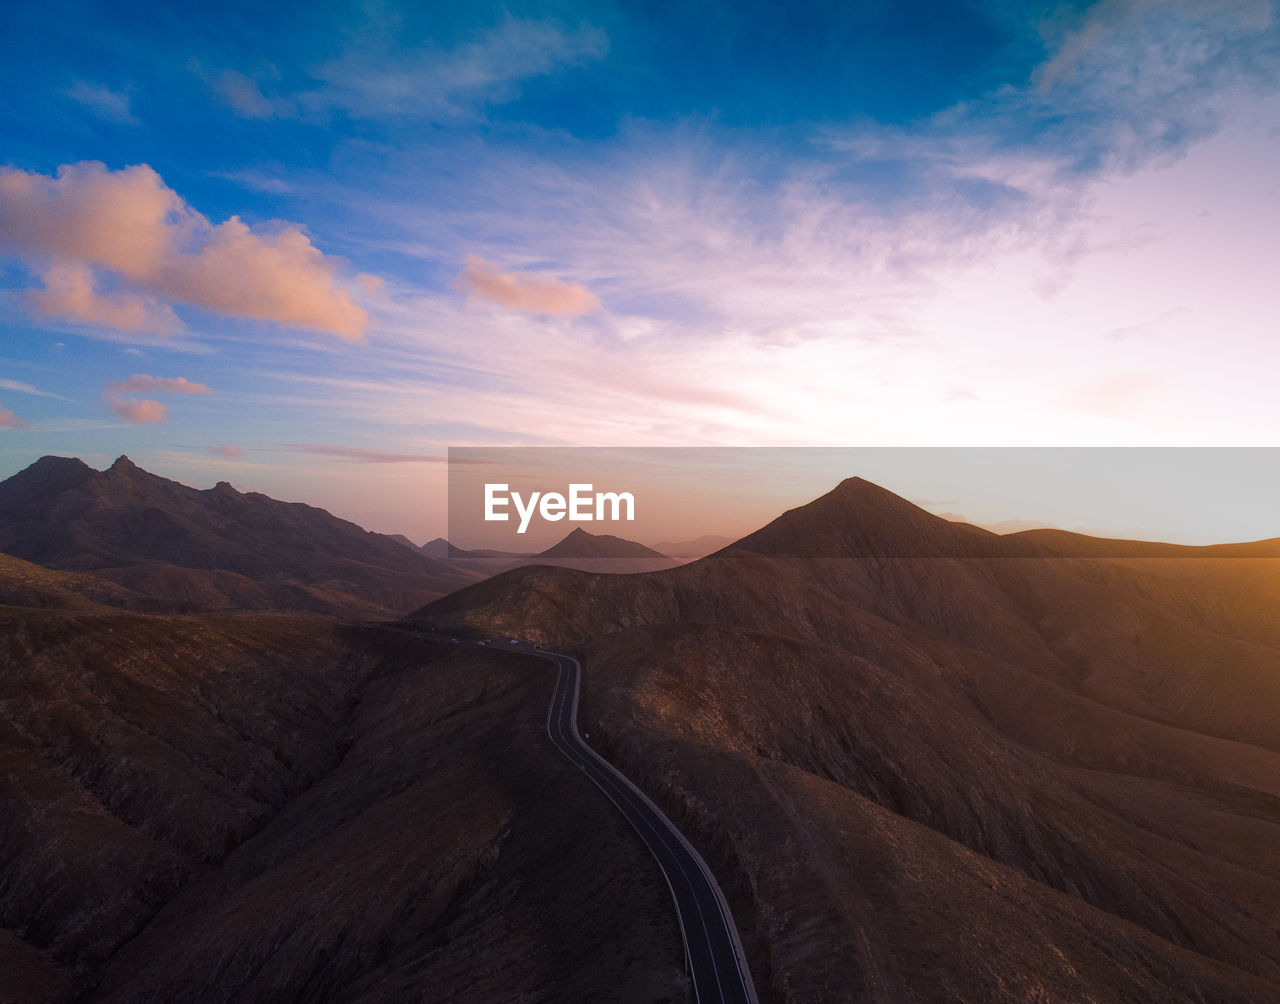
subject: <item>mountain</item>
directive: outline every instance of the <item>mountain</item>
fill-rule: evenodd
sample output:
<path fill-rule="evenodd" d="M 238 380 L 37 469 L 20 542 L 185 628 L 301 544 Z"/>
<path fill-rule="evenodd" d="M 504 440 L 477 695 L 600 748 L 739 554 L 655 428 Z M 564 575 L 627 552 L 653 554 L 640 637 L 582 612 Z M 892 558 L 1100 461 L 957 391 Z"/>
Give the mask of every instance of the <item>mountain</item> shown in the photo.
<path fill-rule="evenodd" d="M 313 506 L 277 501 L 259 493 L 241 493 L 225 481 L 202 491 L 145 472 L 122 455 L 107 471 L 96 471 L 77 459 L 45 457 L 0 484 L 0 551 L 54 569 L 92 573 L 137 593 L 194 608 L 303 609 L 365 617 L 405 610 L 481 577 L 476 573 L 425 557 L 395 539 L 366 531 Z"/>
<path fill-rule="evenodd" d="M 659 803 L 707 856 L 731 902 L 761 993 L 777 1000 L 1280 1000 L 1280 939 L 1271 920 L 1280 887 L 1280 576 L 1276 541 L 1202 548 L 1093 538 L 1042 529 L 1004 536 L 936 517 L 856 477 L 710 557 L 657 574 L 606 576 L 544 566 L 515 569 L 431 603 L 406 622 L 453 631 L 524 637 L 577 652 L 585 664 L 580 719 L 594 743 Z"/>
<path fill-rule="evenodd" d="M 421 549 L 406 536 L 402 534 L 392 534 L 386 536 L 390 539 L 414 551 L 418 551 Z"/>
<path fill-rule="evenodd" d="M 664 555 L 682 562 L 704 557 L 734 542 L 733 538 L 714 535 L 704 535 L 692 540 L 673 542 L 662 542 L 654 545 L 654 550 Z"/>
<path fill-rule="evenodd" d="M 435 644 L 383 629 L 346 627 L 327 617 L 293 613 L 226 612 L 160 616 L 108 609 L 73 595 L 87 575 L 33 571 L 39 590 L 71 590 L 69 605 L 20 606 L 9 593 L 0 609 L 0 1000 L 13 1002 L 385 1000 L 685 1000 L 688 993 L 680 934 L 664 881 L 622 817 L 546 740 L 545 715 L 555 667 L 528 657 Z"/>
<path fill-rule="evenodd" d="M 1001 537 L 936 518 L 870 483 L 853 479 L 712 556 L 655 573 L 610 576 L 543 564 L 520 567 L 431 602 L 404 623 L 496 637 L 522 636 L 576 651 L 585 668 L 579 721 L 593 743 L 662 807 L 709 861 L 732 907 L 762 1000 L 1280 1002 L 1280 859 L 1280 566 L 1272 542 L 1195 549 L 1040 531 Z M 613 806 L 546 741 L 545 716 L 555 668 L 535 658 L 296 612 L 176 612 L 180 599 L 148 597 L 89 572 L 50 569 L 7 555 L 0 566 L 0 1000 L 687 1000 L 680 934 L 662 876 Z M 145 520 L 171 519 L 201 547 L 226 539 L 191 527 L 207 494 L 155 478 L 125 491 L 109 473 L 62 461 L 0 493 L 23 527 L 39 526 L 38 499 L 63 513 L 75 535 L 95 525 L 116 534 L 76 552 L 101 561 L 143 552 Z M 643 558 L 629 542 L 586 536 L 567 546 Z"/>
<path fill-rule="evenodd" d="M 601 573 L 634 573 L 655 571 L 675 567 L 677 562 L 668 557 L 638 543 L 611 535 L 603 534 L 595 535 L 578 528 L 550 548 L 506 567 L 529 565 L 557 566 Z"/>
<path fill-rule="evenodd" d="M 444 538 L 437 537 L 418 548 L 424 555 L 435 558 L 456 558 L 465 556 L 468 552 L 458 548 Z"/>
<path fill-rule="evenodd" d="M 841 482 L 834 490 L 804 506 L 790 510 L 757 531 L 730 545 L 730 550 L 770 555 L 815 558 L 980 557 L 1003 553 L 1004 541 L 997 535 L 969 524 L 955 523 L 933 515 L 871 482 L 855 477 Z"/>

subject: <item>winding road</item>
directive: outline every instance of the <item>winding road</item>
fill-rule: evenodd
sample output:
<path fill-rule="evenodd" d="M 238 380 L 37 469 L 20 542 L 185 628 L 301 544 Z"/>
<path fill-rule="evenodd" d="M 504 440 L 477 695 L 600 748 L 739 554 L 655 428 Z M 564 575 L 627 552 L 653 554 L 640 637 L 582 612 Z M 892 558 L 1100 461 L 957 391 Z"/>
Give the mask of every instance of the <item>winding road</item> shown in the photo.
<path fill-rule="evenodd" d="M 619 770 L 594 751 L 580 736 L 576 722 L 582 669 L 575 658 L 522 643 L 492 644 L 493 650 L 532 655 L 555 662 L 560 669 L 547 716 L 547 733 L 555 747 L 589 777 L 627 818 L 657 861 L 670 888 L 684 940 L 688 969 L 699 1004 L 759 1004 L 733 917 L 723 894 L 705 861 L 664 813 Z M 393 628 L 399 631 L 462 644 L 470 644 L 427 632 Z"/>
<path fill-rule="evenodd" d="M 699 1003 L 757 1004 L 757 998 L 730 910 L 719 887 L 704 860 L 660 809 L 618 770 L 589 747 L 579 734 L 576 721 L 581 671 L 578 661 L 568 655 L 546 652 L 521 645 L 509 648 L 553 659 L 561 668 L 547 717 L 547 731 L 553 744 L 602 790 L 633 825 L 658 862 L 668 881 L 682 930 L 690 974 Z"/>

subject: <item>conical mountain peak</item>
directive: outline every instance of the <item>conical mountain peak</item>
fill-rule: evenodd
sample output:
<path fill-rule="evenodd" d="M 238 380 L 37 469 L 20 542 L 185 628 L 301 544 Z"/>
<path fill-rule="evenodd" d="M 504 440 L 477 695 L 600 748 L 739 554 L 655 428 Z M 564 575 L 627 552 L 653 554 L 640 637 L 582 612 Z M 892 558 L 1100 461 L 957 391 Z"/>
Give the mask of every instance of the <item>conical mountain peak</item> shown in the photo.
<path fill-rule="evenodd" d="M 950 522 L 926 511 L 881 486 L 859 477 L 850 477 L 841 482 L 828 493 L 803 506 L 788 511 L 763 528 L 742 539 L 730 549 L 755 553 L 807 557 L 957 557 L 987 552 L 994 535 L 974 527 Z"/>

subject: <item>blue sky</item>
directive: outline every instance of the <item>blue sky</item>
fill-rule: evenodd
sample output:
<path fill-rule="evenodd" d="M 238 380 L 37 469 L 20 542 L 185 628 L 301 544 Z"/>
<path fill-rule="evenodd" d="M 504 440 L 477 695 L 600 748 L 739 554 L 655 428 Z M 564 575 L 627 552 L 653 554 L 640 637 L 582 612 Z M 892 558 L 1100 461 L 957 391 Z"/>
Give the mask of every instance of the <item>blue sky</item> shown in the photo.
<path fill-rule="evenodd" d="M 1119 0 L 1048 5 L 911 1 L 858 4 L 323 4 L 190 10 L 175 6 L 10 3 L 0 15 L 0 389 L 0 476 L 52 452 L 103 464 L 125 452 L 147 468 L 203 487 L 217 480 L 322 505 L 373 528 L 427 537 L 441 527 L 443 455 L 450 444 L 713 445 L 1274 445 L 1280 138 L 1280 30 L 1272 1 Z"/>

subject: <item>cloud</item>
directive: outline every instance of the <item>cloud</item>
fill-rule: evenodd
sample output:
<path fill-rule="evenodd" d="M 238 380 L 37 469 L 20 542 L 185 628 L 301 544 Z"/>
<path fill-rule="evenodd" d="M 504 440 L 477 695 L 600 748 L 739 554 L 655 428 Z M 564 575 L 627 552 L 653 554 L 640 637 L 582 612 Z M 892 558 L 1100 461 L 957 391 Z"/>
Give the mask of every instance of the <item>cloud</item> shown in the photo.
<path fill-rule="evenodd" d="M 41 390 L 28 383 L 8 379 L 0 378 L 0 389 L 11 390 L 34 396 L 46 397 L 61 400 L 68 400 L 64 397 L 51 392 Z"/>
<path fill-rule="evenodd" d="M 213 393 L 207 386 L 190 381 L 183 377 L 169 378 L 157 377 L 146 374 L 135 374 L 123 381 L 108 382 L 104 386 L 104 400 L 112 413 L 135 424 L 159 424 L 167 419 L 167 407 L 153 400 L 124 397 L 125 393 L 141 393 L 187 395 L 208 395 Z"/>
<path fill-rule="evenodd" d="M 510 310 L 546 315 L 571 316 L 586 314 L 600 309 L 601 305 L 596 296 L 582 286 L 553 278 L 517 272 L 504 272 L 496 265 L 472 254 L 464 258 L 464 266 L 457 280 L 457 286 L 474 298 L 496 303 Z"/>
<path fill-rule="evenodd" d="M 297 225 L 285 223 L 253 229 L 236 216 L 216 225 L 194 210 L 146 164 L 113 171 L 97 161 L 62 165 L 55 176 L 0 167 L 0 241 L 40 273 L 46 287 L 30 294 L 36 312 L 130 332 L 174 333 L 182 324 L 165 300 L 202 307 L 227 316 L 257 319 L 330 333 L 348 341 L 362 341 L 368 315 L 353 301 L 351 286 L 339 278 L 337 262 L 317 249 Z M 121 288 L 103 293 L 97 292 L 95 269 L 110 274 Z"/>
<path fill-rule="evenodd" d="M 447 463 L 449 459 L 445 455 L 398 453 L 388 452 L 372 449 L 322 444 L 303 444 L 289 443 L 280 445 L 285 450 L 331 457 L 365 463 Z"/>
<path fill-rule="evenodd" d="M 123 381 L 107 383 L 105 388 L 110 392 L 135 392 L 169 394 L 190 394 L 207 395 L 213 393 L 208 387 L 202 384 L 189 381 L 185 377 L 169 378 L 162 378 L 144 374 L 136 374 Z"/>
<path fill-rule="evenodd" d="M 244 451 L 241 447 L 231 444 L 225 444 L 208 448 L 207 452 L 213 456 L 233 458 L 242 456 Z"/>
<path fill-rule="evenodd" d="M 608 39 L 601 30 L 586 25 L 568 31 L 548 22 L 509 18 L 476 38 L 447 49 L 435 46 L 397 47 L 390 33 L 377 29 L 358 35 L 342 56 L 317 68 L 312 75 L 319 86 L 290 93 L 267 95 L 260 82 L 236 70 L 224 70 L 213 83 L 214 89 L 239 116 L 259 119 L 320 117 L 336 111 L 358 118 L 424 117 L 441 121 L 472 113 L 481 105 L 509 101 L 518 95 L 520 82 L 602 58 L 608 50 Z"/>
<path fill-rule="evenodd" d="M 269 99 L 263 94 L 257 82 L 239 71 L 226 69 L 219 76 L 214 85 L 214 89 L 235 112 L 242 117 L 253 119 L 265 119 L 290 116 L 296 109 L 293 103 L 287 100 Z"/>
<path fill-rule="evenodd" d="M 1072 169 L 1090 172 L 1116 164 L 1129 171 L 1154 159 L 1177 158 L 1195 143 L 1217 132 L 1225 121 L 1231 101 L 1245 94 L 1265 95 L 1274 92 L 1277 81 L 1277 40 L 1274 15 L 1269 0 L 1228 0 L 1207 4 L 1193 0 L 1100 0 L 1050 43 L 1051 56 L 1037 69 L 1031 86 L 1013 103 L 997 110 L 1020 117 L 1024 134 L 1036 142 L 1059 146 L 1061 153 L 1075 157 Z"/>
<path fill-rule="evenodd" d="M 120 291 L 100 293 L 95 290 L 93 273 L 89 266 L 78 262 L 59 262 L 41 269 L 43 289 L 29 291 L 26 296 L 28 304 L 38 316 L 60 318 L 106 327 L 126 333 L 147 333 L 170 336 L 182 329 L 182 324 L 172 308 L 153 297 Z"/>
<path fill-rule="evenodd" d="M 152 400 L 115 397 L 108 397 L 106 402 L 109 410 L 118 417 L 135 424 L 156 424 L 163 423 L 167 416 L 167 409 L 162 403 Z"/>
<path fill-rule="evenodd" d="M 16 415 L 12 410 L 5 409 L 0 404 L 0 429 L 19 429 L 28 427 L 29 423 Z"/>
<path fill-rule="evenodd" d="M 1036 78 L 1041 88 L 1102 73 L 1130 75 L 1136 71 L 1131 59 L 1136 48 L 1155 59 L 1145 59 L 1144 72 L 1158 68 L 1154 83 L 1181 75 L 1189 65 L 1204 65 L 1223 56 L 1223 42 L 1236 41 L 1242 36 L 1263 32 L 1272 26 L 1274 16 L 1268 0 L 1218 0 L 1210 6 L 1196 0 L 1102 0 L 1089 8 L 1080 23 L 1063 35 L 1053 55 L 1037 71 Z M 1117 61 L 1116 56 L 1129 56 L 1130 61 Z"/>
<path fill-rule="evenodd" d="M 65 92 L 66 96 L 87 108 L 103 119 L 121 124 L 136 125 L 138 120 L 131 111 L 129 96 L 102 85 L 97 85 L 77 80 Z"/>

